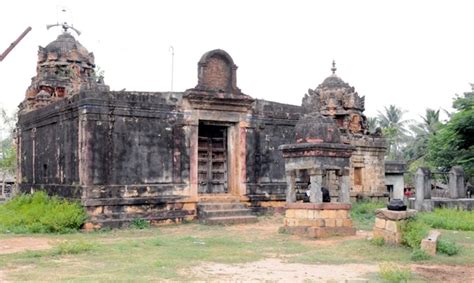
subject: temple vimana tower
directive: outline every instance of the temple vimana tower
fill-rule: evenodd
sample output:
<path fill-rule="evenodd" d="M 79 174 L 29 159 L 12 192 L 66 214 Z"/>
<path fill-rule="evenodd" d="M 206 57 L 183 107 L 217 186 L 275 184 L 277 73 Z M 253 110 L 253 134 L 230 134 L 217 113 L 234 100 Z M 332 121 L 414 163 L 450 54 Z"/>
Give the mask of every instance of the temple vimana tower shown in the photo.
<path fill-rule="evenodd" d="M 309 89 L 300 106 L 255 99 L 241 91 L 237 85 L 237 68 L 231 56 L 223 50 L 217 49 L 205 53 L 198 62 L 198 81 L 196 86 L 181 92 L 155 92 L 111 91 L 102 78 L 95 73 L 94 56 L 65 30 L 57 39 L 38 51 L 37 72 L 26 92 L 25 98 L 19 107 L 17 136 L 18 148 L 18 186 L 21 193 L 41 190 L 63 197 L 79 200 L 89 213 L 89 225 L 119 227 L 136 218 L 143 218 L 157 223 L 178 222 L 184 219 L 212 219 L 212 204 L 220 203 L 240 212 L 233 219 L 242 222 L 252 219 L 251 214 L 284 207 L 286 189 L 285 162 L 278 146 L 295 142 L 295 125 L 304 114 L 316 112 L 335 120 L 342 142 L 355 148 L 350 159 L 351 198 L 363 197 L 382 198 L 387 195 L 384 179 L 385 140 L 380 135 L 368 132 L 364 110 L 364 97 L 359 96 L 355 89 L 338 77 L 333 63 L 332 74 L 314 89 Z M 339 175 L 328 174 L 323 177 L 323 183 L 335 198 L 339 193 Z M 303 201 L 309 177 L 302 174 L 298 178 L 298 200 Z"/>

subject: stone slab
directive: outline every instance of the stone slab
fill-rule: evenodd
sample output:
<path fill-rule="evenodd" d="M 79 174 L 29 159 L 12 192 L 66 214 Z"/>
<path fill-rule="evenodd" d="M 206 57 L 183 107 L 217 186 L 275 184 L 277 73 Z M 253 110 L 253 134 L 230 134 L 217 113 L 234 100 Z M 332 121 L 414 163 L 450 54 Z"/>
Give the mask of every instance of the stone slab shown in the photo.
<path fill-rule="evenodd" d="M 387 220 L 402 220 L 407 219 L 414 216 L 415 215 L 417 211 L 412 209 L 409 209 L 405 211 L 396 211 L 388 210 L 387 208 L 383 208 L 381 209 L 377 209 L 376 212 L 376 218 L 379 218 Z"/>
<path fill-rule="evenodd" d="M 287 203 L 286 206 L 287 209 L 298 209 L 317 210 L 350 210 L 352 206 L 351 204 L 347 203 Z"/>

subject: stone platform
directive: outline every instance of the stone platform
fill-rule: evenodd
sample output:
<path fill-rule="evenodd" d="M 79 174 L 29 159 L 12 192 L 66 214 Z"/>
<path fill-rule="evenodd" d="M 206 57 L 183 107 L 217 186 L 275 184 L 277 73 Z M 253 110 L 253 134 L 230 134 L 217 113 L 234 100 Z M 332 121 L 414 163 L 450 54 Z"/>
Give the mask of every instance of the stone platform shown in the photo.
<path fill-rule="evenodd" d="M 356 231 L 350 218 L 349 211 L 352 204 L 344 203 L 287 203 L 284 224 L 282 230 L 287 233 L 306 236 L 313 238 L 321 238 L 333 236 L 339 236 L 354 235 Z"/>
<path fill-rule="evenodd" d="M 373 238 L 383 238 L 387 244 L 400 245 L 402 240 L 401 226 L 405 221 L 416 214 L 416 210 L 409 209 L 405 211 L 394 211 L 385 208 L 376 210 L 376 215 L 375 224 L 373 230 Z"/>

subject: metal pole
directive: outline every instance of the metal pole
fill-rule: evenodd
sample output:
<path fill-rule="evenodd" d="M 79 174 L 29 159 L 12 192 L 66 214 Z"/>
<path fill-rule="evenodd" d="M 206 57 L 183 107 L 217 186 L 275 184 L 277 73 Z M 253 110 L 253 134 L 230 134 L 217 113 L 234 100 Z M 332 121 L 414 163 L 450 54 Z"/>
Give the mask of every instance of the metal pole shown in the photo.
<path fill-rule="evenodd" d="M 169 47 L 169 51 L 171 51 L 171 91 L 173 91 L 173 87 L 174 71 L 174 48 L 175 47 L 171 46 Z"/>
<path fill-rule="evenodd" d="M 0 62 L 3 61 L 3 60 L 9 53 L 26 35 L 32 29 L 31 27 L 27 27 L 24 32 L 12 43 L 11 44 L 0 56 Z"/>

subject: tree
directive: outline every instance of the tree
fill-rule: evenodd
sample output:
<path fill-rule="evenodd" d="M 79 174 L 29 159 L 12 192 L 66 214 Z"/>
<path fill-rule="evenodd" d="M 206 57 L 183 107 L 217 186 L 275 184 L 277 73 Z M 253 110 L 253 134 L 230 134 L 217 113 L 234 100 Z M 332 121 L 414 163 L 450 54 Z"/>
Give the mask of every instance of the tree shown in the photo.
<path fill-rule="evenodd" d="M 442 169 L 448 169 L 453 166 L 458 165 L 463 166 L 468 175 L 474 176 L 474 91 L 472 92 L 464 93 L 464 97 L 456 96 L 453 103 L 453 107 L 457 110 L 446 124 L 440 127 L 439 131 L 428 140 L 427 160 L 430 165 Z"/>
<path fill-rule="evenodd" d="M 388 142 L 387 158 L 395 160 L 398 159 L 402 159 L 402 150 L 404 146 L 405 142 L 407 138 L 407 134 L 406 126 L 409 121 L 403 119 L 404 111 L 394 105 L 390 105 L 388 108 L 384 106 L 384 111 L 383 113 L 379 111 L 378 120 L 379 124 L 382 128 L 383 135 L 384 135 Z"/>
<path fill-rule="evenodd" d="M 13 141 L 13 133 L 15 125 L 16 117 L 15 115 L 8 115 L 4 109 L 0 108 L 0 167 L 0 185 L 3 189 L 4 185 L 5 179 L 7 175 L 13 175 L 16 169 L 16 150 Z"/>
<path fill-rule="evenodd" d="M 432 135 L 435 135 L 442 125 L 442 124 L 439 118 L 440 110 L 435 110 L 427 108 L 426 111 L 425 116 L 421 116 L 423 122 L 410 125 L 410 130 L 412 134 L 408 139 L 407 146 L 404 150 L 404 155 L 408 162 L 412 162 L 417 161 L 424 163 L 423 159 L 426 154 L 428 142 Z"/>

